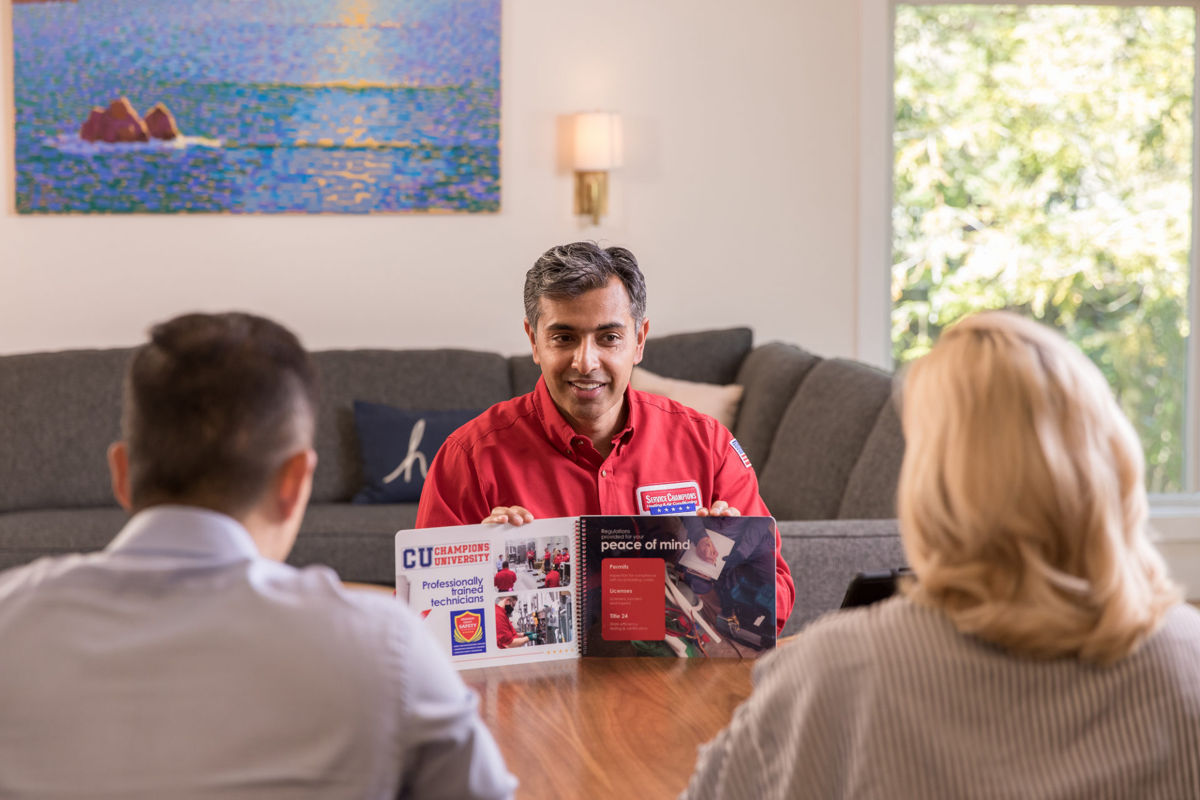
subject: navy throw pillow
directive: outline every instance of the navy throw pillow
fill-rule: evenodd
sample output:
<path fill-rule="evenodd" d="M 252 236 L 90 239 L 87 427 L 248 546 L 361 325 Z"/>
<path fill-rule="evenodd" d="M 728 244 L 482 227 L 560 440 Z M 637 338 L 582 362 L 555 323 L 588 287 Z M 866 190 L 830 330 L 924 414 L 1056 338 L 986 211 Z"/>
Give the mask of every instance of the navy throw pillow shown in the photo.
<path fill-rule="evenodd" d="M 480 410 L 405 410 L 386 405 L 355 400 L 354 405 L 354 419 L 359 441 L 364 475 L 367 484 L 353 497 L 353 503 L 405 503 L 419 501 L 425 477 L 436 453 L 451 432 L 480 414 Z"/>

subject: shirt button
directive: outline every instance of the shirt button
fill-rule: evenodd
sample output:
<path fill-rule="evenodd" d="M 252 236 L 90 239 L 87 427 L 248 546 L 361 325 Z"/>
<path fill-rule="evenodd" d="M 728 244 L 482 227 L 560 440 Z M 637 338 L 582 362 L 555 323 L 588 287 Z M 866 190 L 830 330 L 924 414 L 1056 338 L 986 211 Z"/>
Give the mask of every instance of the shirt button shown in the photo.
<path fill-rule="evenodd" d="M 601 477 L 606 477 L 607 475 L 607 471 L 602 469 L 601 472 Z"/>

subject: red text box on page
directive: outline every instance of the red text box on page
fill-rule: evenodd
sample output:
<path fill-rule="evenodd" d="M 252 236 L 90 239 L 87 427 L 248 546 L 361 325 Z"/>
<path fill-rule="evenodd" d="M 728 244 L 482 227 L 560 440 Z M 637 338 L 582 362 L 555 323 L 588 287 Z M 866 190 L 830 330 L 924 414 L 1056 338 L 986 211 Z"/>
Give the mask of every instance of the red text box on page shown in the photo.
<path fill-rule="evenodd" d="M 665 562 L 658 558 L 608 558 L 603 560 L 601 570 L 602 610 L 602 635 L 605 640 L 616 641 L 639 640 L 662 640 L 665 636 Z"/>

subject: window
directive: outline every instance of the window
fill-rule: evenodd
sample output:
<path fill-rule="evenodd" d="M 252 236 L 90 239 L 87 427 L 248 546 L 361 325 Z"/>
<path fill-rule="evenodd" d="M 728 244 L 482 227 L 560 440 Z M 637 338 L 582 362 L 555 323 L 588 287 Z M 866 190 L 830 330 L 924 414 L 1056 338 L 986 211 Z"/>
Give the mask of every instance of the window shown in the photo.
<path fill-rule="evenodd" d="M 1194 170 L 1195 6 L 895 3 L 890 5 L 890 99 L 887 103 L 891 186 L 886 223 L 892 277 L 887 306 L 891 361 L 899 364 L 925 353 L 943 328 L 968 312 L 988 308 L 1009 308 L 1054 326 L 1074 341 L 1100 367 L 1140 435 L 1147 458 L 1147 489 L 1157 493 L 1195 492 L 1195 448 L 1189 446 L 1188 430 L 1195 430 L 1194 352 L 1189 356 Z"/>

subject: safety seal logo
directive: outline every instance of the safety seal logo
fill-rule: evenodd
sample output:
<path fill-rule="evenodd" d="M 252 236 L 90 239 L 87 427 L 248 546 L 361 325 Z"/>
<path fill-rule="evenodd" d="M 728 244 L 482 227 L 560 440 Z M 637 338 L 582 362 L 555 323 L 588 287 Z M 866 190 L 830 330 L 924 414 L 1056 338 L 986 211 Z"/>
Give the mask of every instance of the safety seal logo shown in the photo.
<path fill-rule="evenodd" d="M 486 634 L 483 609 L 470 609 L 451 612 L 452 655 L 475 654 L 484 653 L 486 649 Z"/>

